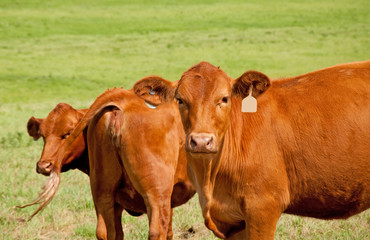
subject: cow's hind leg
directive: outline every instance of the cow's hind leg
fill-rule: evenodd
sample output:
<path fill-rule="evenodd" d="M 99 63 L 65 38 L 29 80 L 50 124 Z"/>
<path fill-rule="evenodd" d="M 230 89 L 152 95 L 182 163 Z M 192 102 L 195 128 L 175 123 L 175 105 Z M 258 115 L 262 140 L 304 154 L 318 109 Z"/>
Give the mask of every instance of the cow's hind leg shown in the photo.
<path fill-rule="evenodd" d="M 149 220 L 149 234 L 148 239 L 153 240 L 163 240 L 167 239 L 168 233 L 168 227 L 170 222 L 171 214 L 170 196 L 168 196 L 165 200 L 159 201 L 154 201 L 149 200 L 147 204 L 147 212 Z"/>
<path fill-rule="evenodd" d="M 115 232 L 116 234 L 115 239 L 122 239 L 124 238 L 124 234 L 122 229 L 122 225 L 121 221 L 123 208 L 118 204 L 116 204 L 114 210 L 114 216 Z M 104 219 L 103 214 L 99 213 L 98 214 L 98 209 L 97 211 L 97 221 L 96 236 L 98 240 L 106 240 L 108 239 L 107 228 Z M 114 236 L 109 236 L 112 237 Z"/>
<path fill-rule="evenodd" d="M 94 203 L 98 218 L 98 229 L 105 225 L 106 231 L 106 239 L 110 240 L 121 239 L 123 238 L 122 226 L 117 223 L 121 220 L 122 207 L 118 205 L 115 201 L 115 191 L 121 179 L 113 174 L 110 175 L 116 179 L 109 179 L 109 174 L 104 174 L 104 171 L 100 174 L 92 170 L 90 177 L 90 185 Z M 103 221 L 104 225 L 101 223 Z"/>
<path fill-rule="evenodd" d="M 116 232 L 115 215 L 115 211 L 113 197 L 110 197 L 106 195 L 102 195 L 95 197 L 93 192 L 94 201 L 95 205 L 98 215 L 98 227 L 100 227 L 99 224 L 99 219 L 102 217 L 106 227 L 106 239 L 111 240 L 115 240 L 116 238 Z"/>

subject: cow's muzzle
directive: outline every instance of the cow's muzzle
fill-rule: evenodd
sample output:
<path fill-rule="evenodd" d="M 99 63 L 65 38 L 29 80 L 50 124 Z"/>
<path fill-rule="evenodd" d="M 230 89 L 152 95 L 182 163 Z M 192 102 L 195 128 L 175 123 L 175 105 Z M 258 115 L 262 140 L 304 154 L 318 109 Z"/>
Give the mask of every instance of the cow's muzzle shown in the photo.
<path fill-rule="evenodd" d="M 46 176 L 49 176 L 52 169 L 53 164 L 51 162 L 43 161 L 38 161 L 36 165 L 36 172 L 42 174 Z"/>
<path fill-rule="evenodd" d="M 218 149 L 218 145 L 214 134 L 206 133 L 192 133 L 187 136 L 186 143 L 185 147 L 186 151 L 193 153 L 216 153 Z"/>

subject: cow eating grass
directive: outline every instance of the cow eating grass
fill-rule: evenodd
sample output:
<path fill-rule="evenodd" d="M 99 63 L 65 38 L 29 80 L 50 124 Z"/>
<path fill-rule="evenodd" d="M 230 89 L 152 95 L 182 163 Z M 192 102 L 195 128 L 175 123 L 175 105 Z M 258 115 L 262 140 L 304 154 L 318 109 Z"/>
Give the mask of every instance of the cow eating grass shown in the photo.
<path fill-rule="evenodd" d="M 277 222 L 282 213 L 286 213 L 323 219 L 347 218 L 369 208 L 370 203 L 370 61 L 338 65 L 295 77 L 273 81 L 260 72 L 248 71 L 235 80 L 220 69 L 206 62 L 202 62 L 192 67 L 184 73 L 179 81 L 173 83 L 160 78 L 144 79 L 135 84 L 133 91 L 153 105 L 160 105 L 177 99 L 183 125 L 186 135 L 185 145 L 188 162 L 188 174 L 199 195 L 199 200 L 206 226 L 218 237 L 229 239 L 273 239 Z M 242 113 L 242 101 L 250 92 L 258 101 L 257 113 Z"/>
<path fill-rule="evenodd" d="M 86 110 L 76 110 L 66 104 L 60 104 L 44 119 L 30 118 L 28 125 L 28 133 L 36 139 L 43 137 L 44 141 L 44 149 L 40 159 L 37 164 L 37 172 L 50 176 L 44 190 L 34 202 L 25 206 L 42 203 L 31 218 L 51 201 L 58 187 L 60 179 L 60 172 L 73 168 L 77 168 L 89 175 L 91 188 L 98 220 L 97 229 L 97 239 L 123 239 L 121 220 L 122 209 L 126 209 L 132 215 L 148 214 L 150 224 L 149 235 L 151 239 L 172 239 L 172 208 L 180 205 L 186 202 L 195 194 L 195 190 L 189 181 L 186 172 L 186 159 L 183 146 L 185 137 L 181 126 L 179 114 L 175 103 L 156 109 L 150 109 L 143 101 L 130 91 L 119 89 L 112 89 L 107 91 L 97 98 L 90 108 Z"/>

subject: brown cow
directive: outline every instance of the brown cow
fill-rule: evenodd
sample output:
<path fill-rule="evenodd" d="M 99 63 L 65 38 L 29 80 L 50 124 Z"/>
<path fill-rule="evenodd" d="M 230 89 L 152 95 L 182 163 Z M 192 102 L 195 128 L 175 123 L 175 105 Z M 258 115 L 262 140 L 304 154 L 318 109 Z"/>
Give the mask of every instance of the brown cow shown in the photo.
<path fill-rule="evenodd" d="M 277 222 L 282 213 L 286 213 L 325 219 L 347 218 L 369 208 L 370 202 L 370 61 L 339 65 L 292 78 L 278 80 L 271 82 L 267 76 L 259 72 L 248 71 L 234 81 L 221 70 L 206 62 L 202 62 L 194 66 L 184 73 L 178 83 L 173 83 L 159 79 L 144 79 L 134 85 L 134 91 L 147 101 L 153 104 L 170 101 L 175 97 L 178 101 L 182 121 L 186 134 L 186 147 L 188 163 L 188 174 L 198 193 L 206 226 L 220 238 L 235 239 L 273 239 Z M 258 98 L 258 113 L 241 113 L 242 99 L 246 97 L 251 89 L 253 97 Z"/>
<path fill-rule="evenodd" d="M 75 154 L 77 143 L 83 134 L 83 130 L 87 128 L 86 138 L 89 154 L 90 182 L 95 206 L 98 218 L 97 235 L 98 239 L 123 239 L 121 220 L 121 215 L 123 208 L 133 212 L 148 213 L 150 224 L 149 239 L 172 239 L 172 208 L 180 205 L 186 202 L 195 194 L 195 190 L 189 181 L 186 172 L 186 159 L 183 145 L 185 136 L 182 129 L 176 104 L 172 103 L 157 109 L 151 109 L 139 98 L 131 92 L 121 89 L 113 89 L 105 92 L 94 102 L 73 132 L 67 131 L 70 136 L 60 143 L 57 151 L 51 155 L 52 160 L 47 161 L 53 165 L 47 169 L 55 169 L 59 172 L 68 159 Z M 59 182 L 53 186 L 48 186 L 54 191 L 43 196 L 49 201 L 54 194 Z M 51 172 L 51 178 L 59 178 L 59 173 Z M 62 156 L 61 161 L 53 162 L 58 156 Z"/>
<path fill-rule="evenodd" d="M 44 141 L 44 147 L 40 159 L 36 165 L 36 172 L 48 176 L 52 168 L 52 163 L 58 148 L 63 143 L 64 139 L 68 137 L 70 133 L 76 126 L 88 109 L 83 109 L 79 110 L 74 108 L 68 104 L 64 103 L 59 103 L 48 115 L 45 119 L 32 117 L 29 120 L 27 124 L 27 129 L 28 133 L 35 141 L 42 137 Z M 88 175 L 89 169 L 89 162 L 85 140 L 85 138 L 82 133 L 75 142 L 73 148 L 74 148 L 73 155 L 63 163 L 62 172 L 77 168 Z"/>
<path fill-rule="evenodd" d="M 44 142 L 44 147 L 40 158 L 36 165 L 36 172 L 44 175 L 49 176 L 52 168 L 56 152 L 60 146 L 73 130 L 81 119 L 88 109 L 75 109 L 67 103 L 59 103 L 48 115 L 45 119 L 39 118 L 31 117 L 27 123 L 27 129 L 28 133 L 35 141 L 42 137 Z M 89 175 L 89 164 L 88 151 L 86 145 L 86 137 L 87 131 L 80 134 L 72 146 L 73 150 L 73 154 L 62 163 L 62 172 L 68 171 L 71 169 L 77 169 Z M 129 214 L 133 216 L 139 216 L 143 214 L 126 209 Z"/>

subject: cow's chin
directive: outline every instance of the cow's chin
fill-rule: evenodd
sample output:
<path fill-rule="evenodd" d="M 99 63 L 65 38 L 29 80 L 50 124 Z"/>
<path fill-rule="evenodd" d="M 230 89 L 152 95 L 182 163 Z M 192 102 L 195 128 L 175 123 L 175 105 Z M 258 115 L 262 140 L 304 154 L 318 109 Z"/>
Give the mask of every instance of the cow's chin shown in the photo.
<path fill-rule="evenodd" d="M 41 174 L 45 176 L 50 176 L 51 171 L 46 170 L 42 169 L 38 169 L 37 172 L 37 173 Z"/>
<path fill-rule="evenodd" d="M 193 158 L 213 158 L 217 155 L 218 151 L 217 150 L 207 151 L 194 151 L 193 149 L 189 149 L 185 147 L 185 149 L 188 155 Z"/>
<path fill-rule="evenodd" d="M 187 152 L 191 154 L 198 155 L 204 155 L 215 154 L 219 151 L 216 150 L 208 151 L 194 151 L 190 149 L 186 149 Z"/>

